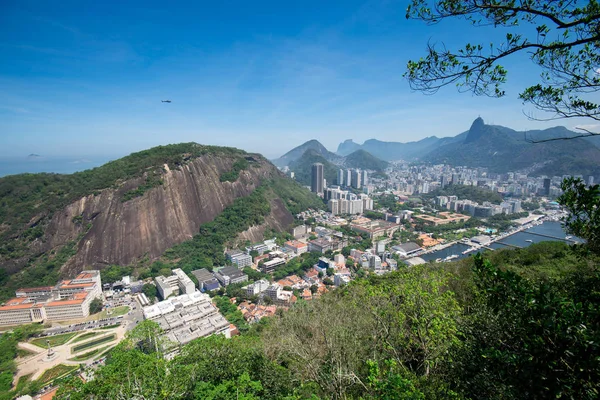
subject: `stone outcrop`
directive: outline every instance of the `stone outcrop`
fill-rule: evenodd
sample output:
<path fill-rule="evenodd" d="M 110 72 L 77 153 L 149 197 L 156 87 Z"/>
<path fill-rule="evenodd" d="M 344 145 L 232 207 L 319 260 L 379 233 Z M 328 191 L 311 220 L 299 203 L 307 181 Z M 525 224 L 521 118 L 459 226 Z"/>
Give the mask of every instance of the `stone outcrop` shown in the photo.
<path fill-rule="evenodd" d="M 166 166 L 162 178 L 163 184 L 149 190 L 142 196 L 123 202 L 122 198 L 124 193 L 139 186 L 143 178 L 127 181 L 115 189 L 105 189 L 99 193 L 81 198 L 54 214 L 45 230 L 44 240 L 37 243 L 38 251 L 46 252 L 77 239 L 77 252 L 63 268 L 63 274 L 70 273 L 89 267 L 100 268 L 110 264 L 127 265 L 143 257 L 157 258 L 167 249 L 176 244 L 192 238 L 199 230 L 201 224 L 211 221 L 237 198 L 249 195 L 262 181 L 279 173 L 273 165 L 260 157 L 245 170 L 241 170 L 236 182 L 220 182 L 220 175 L 231 170 L 235 159 L 221 156 L 204 155 L 177 169 L 170 169 Z M 280 199 L 273 199 L 271 212 L 263 226 L 244 232 L 241 236 L 256 241 L 267 226 L 280 230 L 292 221 L 292 217 Z"/>

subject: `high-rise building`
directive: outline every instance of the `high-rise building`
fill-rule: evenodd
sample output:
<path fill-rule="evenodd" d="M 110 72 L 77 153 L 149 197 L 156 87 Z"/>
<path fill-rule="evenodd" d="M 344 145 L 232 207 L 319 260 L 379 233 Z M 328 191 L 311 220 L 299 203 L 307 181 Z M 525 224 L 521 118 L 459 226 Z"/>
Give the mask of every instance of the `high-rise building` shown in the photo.
<path fill-rule="evenodd" d="M 355 169 L 357 170 L 353 170 L 351 176 L 351 185 L 353 188 L 360 189 L 361 187 L 361 174 L 359 169 Z"/>
<path fill-rule="evenodd" d="M 324 185 L 324 179 L 323 164 L 319 163 L 312 164 L 312 168 L 311 191 L 315 193 L 323 193 Z"/>
<path fill-rule="evenodd" d="M 448 181 L 448 177 L 444 175 L 442 175 L 441 178 L 441 187 L 442 189 L 446 187 L 449 183 Z"/>
<path fill-rule="evenodd" d="M 545 178 L 543 182 L 543 189 L 544 187 L 543 195 L 547 196 L 551 195 L 550 194 L 551 178 Z"/>
<path fill-rule="evenodd" d="M 344 183 L 344 178 L 345 172 L 343 169 L 339 169 L 338 174 L 337 183 L 339 186 L 343 186 L 345 182 Z"/>
<path fill-rule="evenodd" d="M 351 185 L 351 180 L 352 170 L 349 169 L 344 172 L 346 172 L 345 179 L 345 185 L 346 187 L 350 187 Z"/>
<path fill-rule="evenodd" d="M 361 180 L 362 186 L 364 186 L 368 185 L 368 172 L 365 170 L 363 170 L 361 174 Z"/>
<path fill-rule="evenodd" d="M 594 184 L 594 177 L 590 175 L 588 178 L 588 186 L 593 186 Z"/>

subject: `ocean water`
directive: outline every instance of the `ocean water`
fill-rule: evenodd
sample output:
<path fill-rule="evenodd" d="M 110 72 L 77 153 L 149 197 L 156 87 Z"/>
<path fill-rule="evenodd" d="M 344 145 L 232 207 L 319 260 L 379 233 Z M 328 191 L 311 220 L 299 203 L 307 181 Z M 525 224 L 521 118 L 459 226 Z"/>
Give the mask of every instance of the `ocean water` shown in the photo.
<path fill-rule="evenodd" d="M 83 156 L 81 157 L 0 157 L 0 177 L 24 173 L 53 173 L 68 174 L 93 168 L 103 165 L 107 162 L 119 158 L 117 157 L 101 156 L 87 157 Z"/>

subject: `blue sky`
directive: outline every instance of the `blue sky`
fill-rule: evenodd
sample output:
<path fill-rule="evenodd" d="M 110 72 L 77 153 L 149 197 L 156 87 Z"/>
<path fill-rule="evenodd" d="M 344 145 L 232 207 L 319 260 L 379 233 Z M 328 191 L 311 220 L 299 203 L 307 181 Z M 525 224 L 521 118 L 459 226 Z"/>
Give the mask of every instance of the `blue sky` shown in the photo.
<path fill-rule="evenodd" d="M 348 137 L 360 143 L 371 138 L 390 141 L 413 141 L 430 135 L 453 136 L 468 129 L 475 118 L 521 130 L 541 128 L 561 124 L 571 128 L 582 121 L 534 122 L 522 115 L 529 110 L 516 98 L 520 89 L 537 74 L 523 58 L 506 63 L 510 72 L 506 99 L 490 99 L 459 93 L 451 86 L 432 96 L 412 92 L 402 76 L 407 60 L 424 56 L 426 42 L 443 42 L 453 48 L 475 37 L 487 43 L 504 33 L 486 28 L 473 28 L 459 20 L 431 26 L 404 18 L 407 1 L 269 1 L 169 2 L 165 1 L 89 2 L 73 1 L 49 2 L 10 0 L 0 2 L 0 159 L 34 153 L 45 156 L 116 157 L 156 145 L 188 141 L 238 147 L 274 158 L 309 139 L 317 139 L 331 150 Z M 160 99 L 171 99 L 171 104 L 161 103 Z"/>

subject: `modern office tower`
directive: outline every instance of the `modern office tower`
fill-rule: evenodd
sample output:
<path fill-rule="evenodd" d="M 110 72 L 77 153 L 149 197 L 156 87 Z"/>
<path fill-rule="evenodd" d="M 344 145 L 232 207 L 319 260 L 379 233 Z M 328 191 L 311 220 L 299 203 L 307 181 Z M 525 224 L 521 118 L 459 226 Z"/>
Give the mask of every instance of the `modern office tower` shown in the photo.
<path fill-rule="evenodd" d="M 551 180 L 550 178 L 545 178 L 543 182 L 544 192 L 543 192 L 545 196 L 549 196 L 550 192 Z"/>
<path fill-rule="evenodd" d="M 337 183 L 339 186 L 343 186 L 345 182 L 344 183 L 344 178 L 345 172 L 343 169 L 339 169 L 338 174 Z"/>
<path fill-rule="evenodd" d="M 312 164 L 312 168 L 311 191 L 315 193 L 323 193 L 324 185 L 324 179 L 323 164 L 319 163 Z"/>

